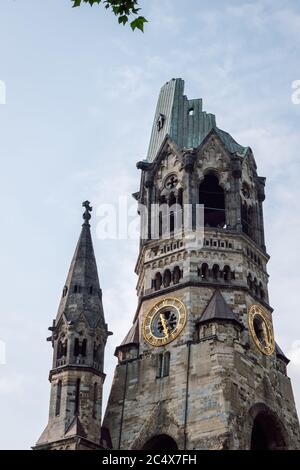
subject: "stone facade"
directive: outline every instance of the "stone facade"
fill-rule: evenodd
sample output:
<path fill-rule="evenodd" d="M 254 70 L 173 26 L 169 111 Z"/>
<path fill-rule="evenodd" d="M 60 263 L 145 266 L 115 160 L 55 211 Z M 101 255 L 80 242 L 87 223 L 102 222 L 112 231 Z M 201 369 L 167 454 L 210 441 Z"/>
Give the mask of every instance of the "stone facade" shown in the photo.
<path fill-rule="evenodd" d="M 252 448 L 295 449 L 300 447 L 299 426 L 290 380 L 285 372 L 288 360 L 278 346 L 271 355 L 265 355 L 256 346 L 249 332 L 248 323 L 249 308 L 253 305 L 262 307 L 271 321 L 273 310 L 269 303 L 267 264 L 269 257 L 265 248 L 262 204 L 264 199 L 265 178 L 259 177 L 251 149 L 239 146 L 229 135 L 216 127 L 214 118 L 208 120 L 197 100 L 183 100 L 190 105 L 181 106 L 182 97 L 172 80 L 169 93 L 165 86 L 158 102 L 150 146 L 151 159 L 139 163 L 138 168 L 142 170 L 140 191 L 134 195 L 141 207 L 147 206 L 146 215 L 142 217 L 142 239 L 136 270 L 138 277 L 137 290 L 139 301 L 132 329 L 116 351 L 118 362 L 104 420 L 104 427 L 109 429 L 113 449 L 248 449 Z M 173 341 L 161 347 L 151 346 L 143 336 L 143 323 L 146 315 L 158 301 L 169 297 L 181 300 L 187 309 L 187 322 L 183 332 Z M 204 204 L 204 232 L 201 246 L 192 244 L 184 225 L 181 237 L 175 238 L 174 218 L 171 236 L 164 238 L 160 225 L 158 239 L 153 237 L 153 207 L 174 204 L 180 205 L 181 216 L 189 205 Z M 157 374 L 160 358 L 169 353 L 169 371 L 163 376 Z M 156 118 L 165 112 L 168 129 L 164 137 L 155 135 L 163 132 L 161 125 L 156 127 Z M 216 294 L 220 300 L 216 303 L 215 312 L 205 313 Z M 186 140 L 199 143 L 196 148 L 183 148 L 185 136 Z M 198 122 L 207 123 L 200 140 Z M 153 151 L 160 143 L 159 149 L 153 159 Z M 170 136 L 171 130 L 177 128 L 177 134 Z M 181 135 L 181 147 L 176 135 Z"/>

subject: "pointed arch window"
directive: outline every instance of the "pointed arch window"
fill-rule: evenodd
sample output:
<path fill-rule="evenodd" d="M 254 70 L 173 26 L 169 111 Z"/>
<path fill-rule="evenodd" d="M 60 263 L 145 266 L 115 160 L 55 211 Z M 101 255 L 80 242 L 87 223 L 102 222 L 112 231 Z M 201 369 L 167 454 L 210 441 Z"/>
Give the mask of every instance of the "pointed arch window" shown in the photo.
<path fill-rule="evenodd" d="M 57 365 L 58 367 L 64 365 L 65 363 L 65 359 L 67 355 L 68 343 L 67 339 L 61 338 L 63 339 L 59 339 L 57 345 L 57 358 L 56 356 L 57 361 Z"/>
<path fill-rule="evenodd" d="M 74 343 L 74 355 L 76 363 L 84 363 L 84 358 L 86 357 L 87 347 L 87 339 L 85 338 L 80 342 L 79 338 L 75 338 Z"/>

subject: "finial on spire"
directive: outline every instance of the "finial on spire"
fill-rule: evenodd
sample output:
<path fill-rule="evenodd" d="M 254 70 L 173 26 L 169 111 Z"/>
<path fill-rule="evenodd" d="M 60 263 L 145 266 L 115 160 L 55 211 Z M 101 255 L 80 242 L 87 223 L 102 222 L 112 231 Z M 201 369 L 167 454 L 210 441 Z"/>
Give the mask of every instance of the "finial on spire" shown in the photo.
<path fill-rule="evenodd" d="M 83 225 L 90 225 L 89 222 L 90 218 L 91 220 L 91 216 L 90 212 L 92 211 L 92 206 L 91 206 L 89 201 L 88 200 L 84 202 L 83 201 L 82 206 L 85 207 L 85 211 L 83 215 L 84 223 Z"/>

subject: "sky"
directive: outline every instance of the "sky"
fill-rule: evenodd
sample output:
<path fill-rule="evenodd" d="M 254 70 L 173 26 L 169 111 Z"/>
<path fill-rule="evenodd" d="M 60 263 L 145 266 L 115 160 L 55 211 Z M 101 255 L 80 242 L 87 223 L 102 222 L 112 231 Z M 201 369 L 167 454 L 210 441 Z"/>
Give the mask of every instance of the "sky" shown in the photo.
<path fill-rule="evenodd" d="M 108 394 L 116 361 L 113 353 L 131 325 L 137 304 L 134 268 L 138 252 L 138 239 L 103 240 L 99 235 L 99 204 L 114 204 L 118 210 L 119 198 L 127 199 L 132 214 L 136 210 L 131 194 L 139 189 L 139 173 L 134 165 L 146 156 L 159 88 L 172 77 L 185 79 L 185 91 L 189 99 L 202 97 L 204 110 L 215 114 L 218 127 L 227 131 L 242 145 L 252 147 L 260 176 L 267 176 L 266 199 L 264 206 L 267 251 L 272 256 L 268 265 L 270 302 L 274 310 L 275 339 L 291 360 L 288 370 L 292 380 L 297 407 L 300 411 L 300 332 L 298 292 L 300 285 L 299 151 L 300 145 L 300 104 L 293 97 L 292 83 L 300 79 L 300 3 L 295 0 L 224 1 L 210 0 L 164 0 L 139 1 L 148 22 L 144 34 L 119 25 L 114 16 L 103 8 L 86 6 L 72 10 L 70 0 L 0 0 L 0 141 L 2 222 L 0 233 L 0 417 L 0 449 L 27 449 L 35 443 L 47 423 L 50 387 L 48 377 L 52 355 L 48 329 L 56 315 L 62 289 L 81 228 L 82 201 L 89 199 L 93 206 L 92 230 L 102 290 L 106 321 L 114 335 L 108 338 L 105 361 L 105 401 Z"/>

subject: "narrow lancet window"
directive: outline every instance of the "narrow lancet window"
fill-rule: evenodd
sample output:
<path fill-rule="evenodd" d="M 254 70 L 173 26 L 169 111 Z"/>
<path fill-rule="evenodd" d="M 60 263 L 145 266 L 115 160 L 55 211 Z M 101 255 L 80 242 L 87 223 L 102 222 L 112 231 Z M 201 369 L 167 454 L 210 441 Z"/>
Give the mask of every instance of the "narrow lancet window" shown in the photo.
<path fill-rule="evenodd" d="M 61 401 L 62 383 L 62 382 L 60 379 L 57 384 L 56 397 L 56 406 L 55 415 L 58 416 L 60 415 Z"/>

